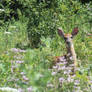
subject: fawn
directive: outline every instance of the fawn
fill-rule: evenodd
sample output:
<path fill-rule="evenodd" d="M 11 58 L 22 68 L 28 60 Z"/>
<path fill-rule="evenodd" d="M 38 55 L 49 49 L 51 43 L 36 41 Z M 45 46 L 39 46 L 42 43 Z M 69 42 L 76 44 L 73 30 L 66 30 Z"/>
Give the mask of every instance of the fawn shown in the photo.
<path fill-rule="evenodd" d="M 67 54 L 63 56 L 61 56 L 57 56 L 56 58 L 56 62 L 62 61 L 62 58 L 64 57 L 68 62 L 71 61 L 75 62 L 74 63 L 75 68 L 77 65 L 76 52 L 75 54 L 74 46 L 72 40 L 75 35 L 77 35 L 78 31 L 78 30 L 77 26 L 76 28 L 74 28 L 71 34 L 66 34 L 61 30 L 63 29 L 58 28 L 58 32 L 59 36 L 64 38 L 66 44 Z M 72 56 L 72 60 L 71 59 Z"/>

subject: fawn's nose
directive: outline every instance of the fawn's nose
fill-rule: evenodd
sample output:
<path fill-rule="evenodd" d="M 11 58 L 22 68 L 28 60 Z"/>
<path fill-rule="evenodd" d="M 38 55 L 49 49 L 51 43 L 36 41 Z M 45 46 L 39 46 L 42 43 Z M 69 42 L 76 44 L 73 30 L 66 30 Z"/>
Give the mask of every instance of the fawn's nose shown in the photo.
<path fill-rule="evenodd" d="M 67 41 L 65 42 L 68 44 L 71 42 Z"/>
<path fill-rule="evenodd" d="M 71 39 L 67 39 L 66 42 L 68 45 L 71 44 L 72 40 Z"/>

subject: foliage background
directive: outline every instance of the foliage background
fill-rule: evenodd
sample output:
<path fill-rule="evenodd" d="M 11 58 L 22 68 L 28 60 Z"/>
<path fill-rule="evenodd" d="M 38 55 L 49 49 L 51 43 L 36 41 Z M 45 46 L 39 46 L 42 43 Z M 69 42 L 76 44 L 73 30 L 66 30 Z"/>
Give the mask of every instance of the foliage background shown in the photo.
<path fill-rule="evenodd" d="M 84 91 L 86 92 L 90 92 L 92 84 L 88 83 L 84 85 L 86 77 L 88 78 L 92 75 L 91 71 L 92 67 L 92 62 L 91 64 L 92 58 L 92 36 L 88 34 L 92 34 L 92 1 L 88 0 L 0 0 L 0 73 L 0 87 L 8 87 L 6 86 L 17 88 L 26 89 L 32 86 L 35 92 L 38 90 L 37 92 L 55 92 L 59 92 L 63 91 L 66 92 L 70 91 L 74 88 L 70 87 L 74 84 L 64 84 L 62 88 L 60 87 L 57 88 L 56 85 L 59 85 L 58 78 L 62 76 L 59 74 L 55 76 L 51 76 L 51 71 L 48 71 L 48 68 L 52 65 L 53 57 L 62 55 L 66 53 L 65 46 L 63 39 L 58 36 L 57 33 L 57 28 L 61 26 L 65 33 L 71 33 L 74 27 L 78 27 L 79 29 L 79 33 L 74 39 L 75 50 L 76 50 L 80 70 L 82 70 L 77 74 L 76 78 L 80 76 L 79 80 L 82 81 L 79 86 L 82 91 L 87 85 L 88 91 Z M 48 82 L 51 82 L 54 86 L 52 89 L 46 87 L 46 86 Z M 24 75 L 21 75 L 21 72 L 25 72 L 23 73 L 28 77 L 29 81 L 29 82 L 23 78 Z M 40 78 L 41 74 L 45 75 L 43 76 L 45 77 Z M 19 63 L 20 60 L 20 64 L 17 64 L 16 61 Z M 21 61 L 25 62 L 21 64 Z M 12 70 L 12 66 L 13 68 L 13 72 L 11 72 Z M 82 77 L 84 77 L 84 80 L 82 80 Z M 22 50 L 24 51 L 20 51 L 20 49 Z M 91 82 L 92 78 L 90 78 Z"/>

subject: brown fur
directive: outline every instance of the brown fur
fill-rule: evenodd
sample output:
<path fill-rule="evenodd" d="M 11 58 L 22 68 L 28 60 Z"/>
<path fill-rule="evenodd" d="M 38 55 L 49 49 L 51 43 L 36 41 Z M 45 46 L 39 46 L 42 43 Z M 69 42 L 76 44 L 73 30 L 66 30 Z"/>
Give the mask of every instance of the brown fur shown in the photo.
<path fill-rule="evenodd" d="M 74 28 L 74 29 L 71 34 L 64 34 L 64 31 L 63 33 L 62 29 L 59 28 L 58 31 L 59 36 L 62 36 L 64 38 L 66 45 L 67 50 L 67 54 L 63 56 L 65 57 L 63 58 L 66 58 L 68 62 L 71 61 L 75 62 L 74 63 L 75 68 L 77 66 L 77 62 L 76 55 L 74 47 L 72 40 L 75 35 L 77 35 L 78 31 L 78 28 Z M 62 56 L 58 56 L 55 58 L 55 62 L 59 62 L 60 60 L 60 58 L 64 57 Z M 72 61 L 71 59 L 72 57 Z"/>

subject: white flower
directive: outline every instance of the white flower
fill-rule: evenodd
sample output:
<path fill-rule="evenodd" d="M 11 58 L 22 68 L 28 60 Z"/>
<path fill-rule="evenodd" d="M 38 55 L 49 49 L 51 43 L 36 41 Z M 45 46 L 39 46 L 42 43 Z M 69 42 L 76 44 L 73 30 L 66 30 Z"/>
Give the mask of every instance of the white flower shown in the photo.
<path fill-rule="evenodd" d="M 79 85 L 80 84 L 79 80 L 75 80 L 74 84 L 77 85 Z"/>
<path fill-rule="evenodd" d="M 0 9 L 1 12 L 5 10 L 4 9 Z"/>
<path fill-rule="evenodd" d="M 11 34 L 11 32 L 5 32 L 5 34 Z"/>
<path fill-rule="evenodd" d="M 32 86 L 28 88 L 27 89 L 28 92 L 33 92 L 33 90 Z"/>
<path fill-rule="evenodd" d="M 59 80 L 60 84 L 61 83 L 66 80 L 62 77 L 60 77 Z"/>
<path fill-rule="evenodd" d="M 57 74 L 57 72 L 52 72 L 52 74 L 53 76 Z"/>
<path fill-rule="evenodd" d="M 2 87 L 1 89 L 0 87 L 0 91 L 5 92 L 19 92 L 17 89 L 8 87 Z"/>

